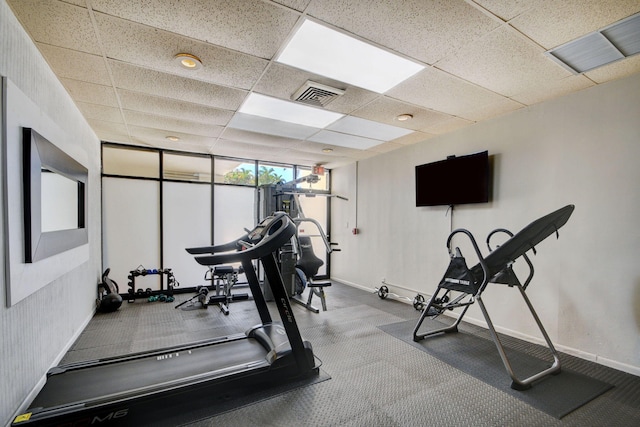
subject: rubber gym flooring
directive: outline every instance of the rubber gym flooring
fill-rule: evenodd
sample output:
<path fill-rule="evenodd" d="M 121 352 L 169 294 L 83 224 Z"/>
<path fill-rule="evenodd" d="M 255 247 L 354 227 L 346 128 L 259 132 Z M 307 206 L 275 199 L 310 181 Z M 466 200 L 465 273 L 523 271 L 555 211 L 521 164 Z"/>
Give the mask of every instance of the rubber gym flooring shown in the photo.
<path fill-rule="evenodd" d="M 564 367 L 612 384 L 613 388 L 559 420 L 425 352 L 382 331 L 379 327 L 418 318 L 418 313 L 411 305 L 389 299 L 381 300 L 376 294 L 334 282 L 326 291 L 328 311 L 316 314 L 294 304 L 294 313 L 303 335 L 313 344 L 314 352 L 323 363 L 321 370 L 331 379 L 278 394 L 248 405 L 197 421 L 185 414 L 189 426 L 423 426 L 625 426 L 640 425 L 640 378 L 593 363 L 562 354 L 561 359 Z M 187 311 L 173 308 L 177 304 L 189 298 L 194 294 L 182 294 L 172 303 L 138 301 L 126 303 L 115 313 L 96 314 L 61 363 L 65 363 L 124 354 L 180 344 L 242 331 L 259 322 L 253 301 L 234 302 L 227 317 L 216 307 Z M 535 354 L 540 347 L 506 337 L 505 344 Z M 460 330 L 488 338 L 487 330 L 465 323 Z M 318 298 L 313 301 L 320 306 Z"/>

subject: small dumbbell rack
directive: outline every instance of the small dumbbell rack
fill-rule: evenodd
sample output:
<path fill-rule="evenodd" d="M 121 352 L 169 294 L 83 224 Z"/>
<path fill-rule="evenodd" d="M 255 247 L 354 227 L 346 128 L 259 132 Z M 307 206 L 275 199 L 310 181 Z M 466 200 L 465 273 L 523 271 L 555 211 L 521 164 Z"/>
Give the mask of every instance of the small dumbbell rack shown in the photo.
<path fill-rule="evenodd" d="M 136 298 L 147 298 L 153 295 L 158 295 L 163 294 L 169 296 L 173 296 L 174 288 L 180 285 L 176 280 L 171 268 L 157 269 L 146 269 L 140 265 L 138 268 L 129 272 L 128 279 L 128 292 L 127 301 L 130 303 L 135 302 Z M 149 288 L 144 289 L 140 288 L 136 289 L 135 281 L 137 276 L 157 275 L 166 276 L 166 288 L 161 279 L 160 290 L 153 290 Z"/>

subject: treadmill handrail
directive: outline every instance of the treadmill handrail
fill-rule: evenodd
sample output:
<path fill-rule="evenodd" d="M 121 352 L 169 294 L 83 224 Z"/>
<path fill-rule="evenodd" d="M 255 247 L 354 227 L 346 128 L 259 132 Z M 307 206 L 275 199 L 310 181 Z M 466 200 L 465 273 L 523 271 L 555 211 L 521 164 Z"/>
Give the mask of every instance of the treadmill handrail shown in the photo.
<path fill-rule="evenodd" d="M 240 246 L 237 243 L 248 238 L 248 233 L 233 241 L 219 245 L 198 247 L 186 248 L 185 249 L 188 253 L 193 255 L 204 254 L 213 254 L 219 252 L 227 252 L 233 250 L 239 250 Z"/>
<path fill-rule="evenodd" d="M 195 257 L 195 259 L 199 264 L 207 266 L 218 265 L 228 263 L 241 262 L 244 260 L 253 260 L 263 258 L 271 254 L 288 242 L 295 233 L 296 229 L 295 225 L 287 214 L 282 212 L 278 212 L 266 218 L 255 228 L 257 229 L 262 224 L 266 224 L 266 229 L 260 233 L 262 237 L 257 243 L 250 232 L 242 238 L 234 241 L 234 245 L 238 244 L 239 240 L 247 240 L 255 245 L 248 248 L 244 246 L 238 251 Z M 222 246 L 226 246 L 230 247 L 230 243 Z"/>

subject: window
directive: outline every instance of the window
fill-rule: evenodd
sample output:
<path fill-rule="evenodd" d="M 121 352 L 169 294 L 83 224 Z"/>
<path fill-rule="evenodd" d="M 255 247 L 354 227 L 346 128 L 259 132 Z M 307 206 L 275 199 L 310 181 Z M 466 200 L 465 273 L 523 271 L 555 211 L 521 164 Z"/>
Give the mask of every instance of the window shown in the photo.
<path fill-rule="evenodd" d="M 159 152 L 132 148 L 122 148 L 103 145 L 103 174 L 108 175 L 131 176 L 149 178 L 159 178 Z"/>
<path fill-rule="evenodd" d="M 215 163 L 214 167 L 215 175 L 214 182 L 224 184 L 249 185 L 255 186 L 256 182 L 256 167 L 255 162 L 239 159 L 215 158 Z"/>
<path fill-rule="evenodd" d="M 284 165 L 269 163 L 259 162 L 258 167 L 258 186 L 263 185 L 281 182 L 289 182 L 293 180 L 293 165 Z"/>
<path fill-rule="evenodd" d="M 169 154 L 165 153 L 163 156 L 163 178 L 167 180 L 173 180 L 211 183 L 211 159 L 208 155 L 207 157 L 178 154 Z"/>

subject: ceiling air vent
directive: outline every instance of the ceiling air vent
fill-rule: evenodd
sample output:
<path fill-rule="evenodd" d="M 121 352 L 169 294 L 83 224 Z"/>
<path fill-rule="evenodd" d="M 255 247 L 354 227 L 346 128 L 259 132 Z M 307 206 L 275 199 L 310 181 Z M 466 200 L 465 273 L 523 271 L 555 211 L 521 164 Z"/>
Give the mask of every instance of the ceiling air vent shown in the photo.
<path fill-rule="evenodd" d="M 614 24 L 557 47 L 546 52 L 552 58 L 575 73 L 582 73 L 618 60 L 640 53 L 640 14 L 636 14 Z"/>
<path fill-rule="evenodd" d="M 292 97 L 292 100 L 316 106 L 324 107 L 336 98 L 344 94 L 344 90 L 342 90 L 318 83 L 310 81 L 306 81 L 301 88 L 296 91 Z"/>

